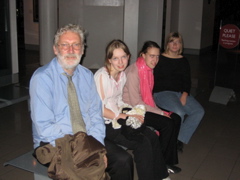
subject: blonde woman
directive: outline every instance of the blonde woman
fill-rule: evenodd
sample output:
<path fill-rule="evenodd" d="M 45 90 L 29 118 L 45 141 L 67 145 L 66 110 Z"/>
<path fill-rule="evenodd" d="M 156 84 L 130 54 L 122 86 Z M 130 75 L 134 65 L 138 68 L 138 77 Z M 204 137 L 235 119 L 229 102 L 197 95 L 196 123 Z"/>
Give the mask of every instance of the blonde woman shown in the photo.
<path fill-rule="evenodd" d="M 165 51 L 161 54 L 159 62 L 155 68 L 154 73 L 154 98 L 156 103 L 159 107 L 173 111 L 181 117 L 182 122 L 178 138 L 178 150 L 183 152 L 183 144 L 188 144 L 193 134 L 201 121 L 204 114 L 204 109 L 190 93 L 191 83 L 191 75 L 189 63 L 187 59 L 182 55 L 183 47 L 183 40 L 181 35 L 177 32 L 173 32 L 168 35 L 166 40 Z"/>

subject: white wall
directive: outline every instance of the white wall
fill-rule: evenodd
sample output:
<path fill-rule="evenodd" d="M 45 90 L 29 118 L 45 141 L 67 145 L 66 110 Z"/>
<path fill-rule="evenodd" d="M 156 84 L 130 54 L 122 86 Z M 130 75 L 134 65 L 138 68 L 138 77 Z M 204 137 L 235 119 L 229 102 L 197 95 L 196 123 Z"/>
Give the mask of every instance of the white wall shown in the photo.
<path fill-rule="evenodd" d="M 139 21 L 138 23 L 139 13 L 139 0 L 127 0 L 129 1 L 125 1 L 124 14 L 124 30 L 123 35 L 124 41 L 128 46 L 130 50 L 131 54 L 131 58 L 130 63 L 135 62 L 135 61 L 137 57 L 138 49 L 138 27 Z"/>
<path fill-rule="evenodd" d="M 51 61 L 54 56 L 55 58 L 55 55 L 53 51 L 53 42 L 54 36 L 58 27 L 58 8 L 57 0 L 50 0 L 52 1 L 46 0 L 43 0 L 39 1 L 39 28 L 40 48 L 40 65 L 42 65 L 46 64 Z"/>
<path fill-rule="evenodd" d="M 11 38 L 10 42 L 11 46 L 11 58 L 12 70 L 12 74 L 17 74 L 19 72 L 18 65 L 18 56 L 17 41 L 17 28 L 16 11 L 16 2 L 14 1 L 9 1 L 10 17 L 10 30 Z"/>
<path fill-rule="evenodd" d="M 179 15 L 179 21 L 178 23 L 179 29 L 178 31 L 183 35 L 184 43 L 184 48 L 193 49 L 200 49 L 201 45 L 202 18 L 203 6 L 203 0 L 180 0 Z"/>
<path fill-rule="evenodd" d="M 179 1 L 181 0 L 169 0 L 167 1 L 166 2 L 166 18 L 165 22 L 166 20 L 165 26 L 164 37 L 163 46 L 165 45 L 165 40 L 167 35 L 171 32 L 177 32 L 179 28 L 179 23 L 178 25 L 179 19 Z M 165 47 L 161 47 L 163 48 Z"/>
<path fill-rule="evenodd" d="M 39 45 L 39 25 L 38 23 L 33 21 L 33 0 L 24 0 L 24 28 L 25 44 L 30 45 Z"/>
<path fill-rule="evenodd" d="M 174 32 L 178 31 L 179 27 L 179 23 L 178 25 L 179 19 L 179 8 L 180 0 L 171 0 L 172 2 L 170 7 L 167 7 L 167 9 L 171 11 L 171 15 L 170 18 L 167 19 L 167 21 L 170 21 L 170 28 L 170 32 L 167 32 L 165 33 L 167 34 L 171 32 Z"/>
<path fill-rule="evenodd" d="M 144 43 L 144 42 L 149 40 L 157 42 L 160 46 L 161 45 L 162 37 L 162 28 L 163 8 L 163 0 L 139 0 L 139 19 L 138 34 L 139 32 L 138 41 L 138 51 L 140 50 Z"/>
<path fill-rule="evenodd" d="M 61 0 L 59 2 L 59 25 L 61 26 L 70 23 L 75 23 L 79 24 L 85 28 L 88 32 L 87 41 L 87 45 L 85 55 L 82 64 L 89 68 L 99 68 L 104 65 L 105 51 L 106 46 L 111 40 L 116 39 L 123 39 L 124 21 L 124 6 L 123 0 L 108 1 L 80 0 L 73 0 L 69 1 Z"/>
<path fill-rule="evenodd" d="M 59 26 L 69 23 L 77 23 L 84 26 L 88 30 L 89 34 L 87 38 L 87 46 L 86 57 L 84 58 L 83 65 L 90 68 L 98 68 L 103 65 L 105 48 L 107 43 L 111 40 L 116 38 L 123 39 L 129 47 L 132 54 L 132 62 L 134 62 L 140 49 L 145 41 L 150 40 L 156 41 L 161 46 L 163 32 L 162 31 L 163 24 L 162 20 L 163 16 L 163 0 L 130 0 L 126 1 L 122 0 L 67 0 L 59 0 Z M 213 0 L 209 5 L 207 0 L 168 0 L 168 9 L 166 23 L 166 33 L 170 33 L 167 31 L 178 31 L 183 35 L 184 41 L 184 48 L 195 51 L 193 53 L 199 53 L 201 49 L 211 46 L 212 42 L 214 13 L 215 6 Z M 32 0 L 24 0 L 24 14 L 25 36 L 25 44 L 34 45 L 39 45 L 39 28 L 38 23 L 33 22 L 33 7 Z"/>
<path fill-rule="evenodd" d="M 178 30 L 183 36 L 185 53 L 194 54 L 200 54 L 202 50 L 203 51 L 208 49 L 212 46 L 214 25 L 215 7 L 215 3 L 213 0 L 209 5 L 208 1 L 204 0 L 180 0 L 179 9 L 179 13 Z"/>
<path fill-rule="evenodd" d="M 214 24 L 215 12 L 215 1 L 211 1 L 211 2 L 209 5 L 207 1 L 204 1 L 203 5 L 203 9 L 202 22 L 201 45 L 200 44 L 201 49 L 206 48 L 212 45 L 213 43 Z"/>

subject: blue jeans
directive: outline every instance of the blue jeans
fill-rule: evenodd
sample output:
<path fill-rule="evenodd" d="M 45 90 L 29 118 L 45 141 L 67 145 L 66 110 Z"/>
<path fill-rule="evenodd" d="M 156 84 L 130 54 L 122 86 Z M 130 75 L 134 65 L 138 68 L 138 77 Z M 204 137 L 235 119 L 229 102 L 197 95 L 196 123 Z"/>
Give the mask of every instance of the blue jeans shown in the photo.
<path fill-rule="evenodd" d="M 154 99 L 157 106 L 164 109 L 175 112 L 177 114 L 181 117 L 182 122 L 179 134 L 177 139 L 186 144 L 188 144 L 189 141 L 199 124 L 205 112 L 203 108 L 194 97 L 190 95 L 190 96 L 187 97 L 187 101 L 185 106 L 181 105 L 180 98 L 182 94 L 180 92 L 168 91 L 164 91 L 162 92 L 154 93 Z"/>

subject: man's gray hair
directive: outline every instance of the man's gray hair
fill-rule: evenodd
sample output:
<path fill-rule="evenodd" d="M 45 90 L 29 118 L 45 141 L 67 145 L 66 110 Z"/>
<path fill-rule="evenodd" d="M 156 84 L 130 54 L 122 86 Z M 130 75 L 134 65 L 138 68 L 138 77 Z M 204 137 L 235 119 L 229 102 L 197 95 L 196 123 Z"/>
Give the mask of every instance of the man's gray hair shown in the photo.
<path fill-rule="evenodd" d="M 73 24 L 69 24 L 64 26 L 60 28 L 59 28 L 55 34 L 54 39 L 54 44 L 56 47 L 59 41 L 60 36 L 69 31 L 72 32 L 79 34 L 79 35 L 81 39 L 81 44 L 84 45 L 85 39 L 85 30 L 81 27 L 79 25 Z"/>

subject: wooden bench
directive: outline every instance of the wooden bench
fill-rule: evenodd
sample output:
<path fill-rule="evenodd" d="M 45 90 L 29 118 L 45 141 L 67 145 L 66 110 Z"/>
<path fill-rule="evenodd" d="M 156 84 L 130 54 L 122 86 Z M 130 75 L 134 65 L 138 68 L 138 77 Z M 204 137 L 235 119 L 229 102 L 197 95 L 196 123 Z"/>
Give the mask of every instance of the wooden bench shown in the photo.
<path fill-rule="evenodd" d="M 50 179 L 47 174 L 47 167 L 44 166 L 37 161 L 36 158 L 34 158 L 32 154 L 33 154 L 33 150 L 31 151 L 26 153 L 14 159 L 4 163 L 4 166 L 6 166 L 10 165 L 21 169 L 24 170 L 31 172 L 34 174 L 34 180 L 50 180 Z"/>
<path fill-rule="evenodd" d="M 9 85 L 0 87 L 0 108 L 2 108 L 8 106 L 24 101 L 28 101 L 28 108 L 29 106 L 29 101 L 30 97 L 29 95 L 29 91 L 27 87 L 23 87 L 16 84 L 13 84 Z"/>

